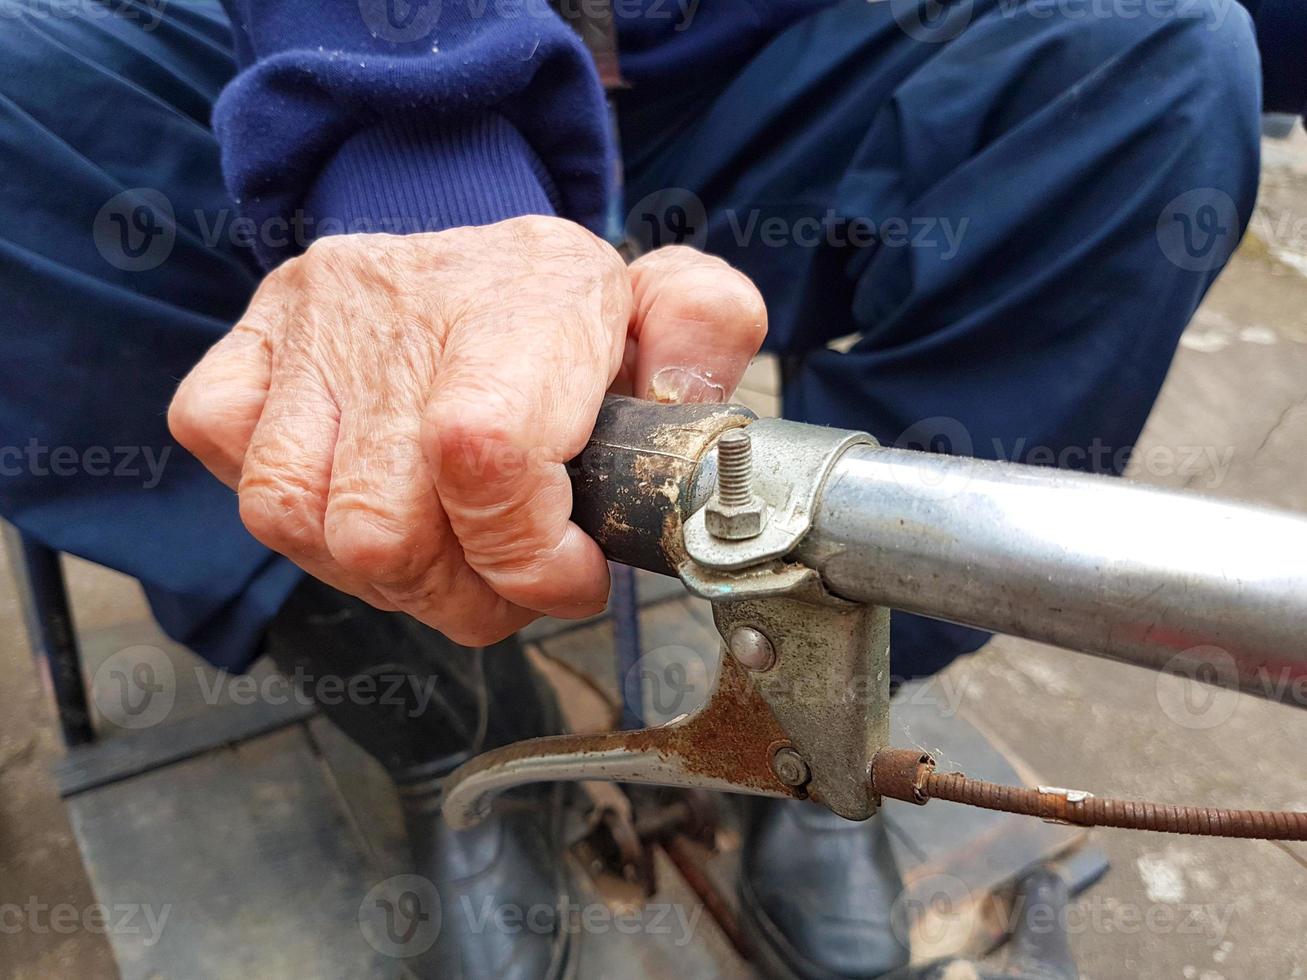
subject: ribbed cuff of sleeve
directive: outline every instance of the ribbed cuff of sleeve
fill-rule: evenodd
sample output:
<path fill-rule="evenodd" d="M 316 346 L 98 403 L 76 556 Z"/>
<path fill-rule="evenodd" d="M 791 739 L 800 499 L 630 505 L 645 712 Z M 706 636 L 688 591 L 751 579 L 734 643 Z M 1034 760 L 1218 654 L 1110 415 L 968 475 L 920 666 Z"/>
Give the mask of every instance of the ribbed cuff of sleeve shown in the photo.
<path fill-rule="evenodd" d="M 386 233 L 403 234 L 490 223 L 525 214 L 555 214 L 557 209 L 554 185 L 539 158 L 512 123 L 497 114 L 489 113 L 471 119 L 452 121 L 418 121 L 400 118 L 387 119 L 348 138 L 320 173 L 304 200 L 303 226 L 307 240 L 339 233 Z"/>

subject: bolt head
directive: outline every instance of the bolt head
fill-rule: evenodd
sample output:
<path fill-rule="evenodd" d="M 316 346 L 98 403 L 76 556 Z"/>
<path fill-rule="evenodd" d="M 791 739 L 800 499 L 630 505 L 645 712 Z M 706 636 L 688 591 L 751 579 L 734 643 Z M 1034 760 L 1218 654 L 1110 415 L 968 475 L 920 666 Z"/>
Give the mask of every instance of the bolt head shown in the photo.
<path fill-rule="evenodd" d="M 738 627 L 731 633 L 728 644 L 731 653 L 740 664 L 750 670 L 761 671 L 769 669 L 775 663 L 775 651 L 769 639 L 761 632 L 750 627 Z"/>
<path fill-rule="evenodd" d="M 806 762 L 794 748 L 785 746 L 776 750 L 772 759 L 772 768 L 780 782 L 787 786 L 794 787 L 800 787 L 807 783 L 811 777 L 810 770 Z"/>
<path fill-rule="evenodd" d="M 763 504 L 756 498 L 754 503 L 746 507 L 723 507 L 714 498 L 704 510 L 705 527 L 713 537 L 729 540 L 743 540 L 758 536 L 762 531 L 764 524 Z"/>

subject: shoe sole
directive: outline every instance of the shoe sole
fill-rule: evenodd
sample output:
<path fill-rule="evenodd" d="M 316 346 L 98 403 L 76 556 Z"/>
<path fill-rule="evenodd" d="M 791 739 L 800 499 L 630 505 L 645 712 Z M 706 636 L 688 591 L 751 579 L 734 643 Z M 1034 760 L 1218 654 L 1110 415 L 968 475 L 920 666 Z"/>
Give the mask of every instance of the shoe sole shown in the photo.
<path fill-rule="evenodd" d="M 577 980 L 580 956 L 576 955 L 578 946 L 573 940 L 572 934 L 565 928 L 560 937 L 560 945 L 550 969 L 540 980 Z M 401 964 L 401 980 L 431 980 L 416 973 L 406 964 Z"/>

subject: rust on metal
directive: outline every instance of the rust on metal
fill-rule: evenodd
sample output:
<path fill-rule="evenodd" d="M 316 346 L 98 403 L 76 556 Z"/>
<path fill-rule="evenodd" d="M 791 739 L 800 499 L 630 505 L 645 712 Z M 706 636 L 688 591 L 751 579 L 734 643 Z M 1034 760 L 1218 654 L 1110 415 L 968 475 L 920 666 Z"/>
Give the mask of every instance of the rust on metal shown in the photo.
<path fill-rule="evenodd" d="M 671 576 L 685 556 L 682 534 L 682 518 L 691 508 L 690 497 L 700 462 L 722 431 L 754 422 L 754 414 L 737 405 L 665 405 L 612 395 L 605 399 L 586 449 L 567 465 L 573 488 L 573 520 L 599 543 L 609 559 Z"/>
<path fill-rule="evenodd" d="M 877 753 L 869 770 L 872 790 L 882 796 L 920 804 L 935 798 L 987 809 L 1033 816 L 1052 821 L 1088 827 L 1096 826 L 1217 837 L 1296 841 L 1307 840 L 1307 812 L 1254 810 L 1175 805 L 1097 797 L 1087 792 L 1046 787 L 1034 788 L 1003 785 L 970 778 L 960 773 L 938 773 L 933 760 L 916 749 L 887 749 Z"/>
<path fill-rule="evenodd" d="M 686 771 L 703 776 L 724 779 L 740 787 L 799 798 L 804 795 L 801 790 L 784 785 L 772 770 L 770 746 L 778 742 L 788 743 L 787 735 L 767 703 L 756 689 L 746 670 L 727 655 L 723 655 L 719 667 L 717 686 L 706 705 L 696 714 L 679 724 L 619 734 L 623 744 L 633 750 L 654 750 L 679 757 Z"/>
<path fill-rule="evenodd" d="M 693 850 L 693 846 L 684 836 L 674 836 L 662 842 L 664 850 L 686 883 L 700 900 L 711 917 L 718 925 L 738 954 L 747 961 L 751 959 L 751 950 L 730 902 L 726 900 L 700 865 Z"/>
<path fill-rule="evenodd" d="M 930 755 L 917 749 L 905 749 L 889 748 L 876 752 L 870 768 L 871 782 L 876 794 L 894 799 L 924 805 L 928 799 L 922 794 L 926 776 L 934 770 L 935 762 Z"/>

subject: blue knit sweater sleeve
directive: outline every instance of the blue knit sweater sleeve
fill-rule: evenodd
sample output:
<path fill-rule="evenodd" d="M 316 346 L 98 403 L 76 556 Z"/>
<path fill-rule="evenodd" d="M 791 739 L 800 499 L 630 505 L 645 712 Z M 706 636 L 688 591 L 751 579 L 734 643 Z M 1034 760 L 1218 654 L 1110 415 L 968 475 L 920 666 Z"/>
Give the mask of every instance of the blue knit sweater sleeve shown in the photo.
<path fill-rule="evenodd" d="M 218 100 L 213 116 L 228 188 L 243 214 L 270 233 L 257 235 L 256 253 L 266 268 L 290 257 L 319 235 L 351 231 L 411 232 L 487 223 L 525 213 L 560 214 L 598 230 L 607 196 L 612 157 L 602 92 L 587 52 L 569 27 L 541 0 L 225 0 L 234 30 L 240 71 Z"/>

